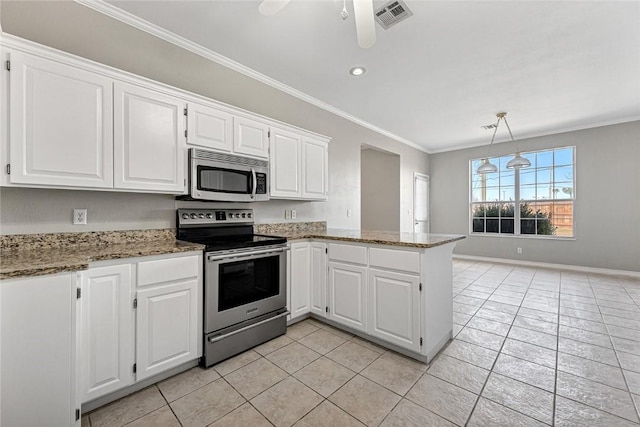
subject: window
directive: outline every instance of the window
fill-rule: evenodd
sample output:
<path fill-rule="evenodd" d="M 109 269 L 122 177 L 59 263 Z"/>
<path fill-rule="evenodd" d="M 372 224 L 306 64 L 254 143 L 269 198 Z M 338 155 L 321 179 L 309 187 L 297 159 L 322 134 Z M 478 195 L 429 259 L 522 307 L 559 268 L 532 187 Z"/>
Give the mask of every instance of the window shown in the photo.
<path fill-rule="evenodd" d="M 490 158 L 490 161 L 498 167 L 498 172 L 486 174 L 475 173 L 482 159 L 470 160 L 471 177 L 470 227 L 473 234 L 504 234 L 508 235 L 574 237 L 574 209 L 575 187 L 574 171 L 575 147 L 564 147 L 521 154 L 531 162 L 531 167 L 519 170 L 507 169 L 506 164 L 514 155 Z"/>

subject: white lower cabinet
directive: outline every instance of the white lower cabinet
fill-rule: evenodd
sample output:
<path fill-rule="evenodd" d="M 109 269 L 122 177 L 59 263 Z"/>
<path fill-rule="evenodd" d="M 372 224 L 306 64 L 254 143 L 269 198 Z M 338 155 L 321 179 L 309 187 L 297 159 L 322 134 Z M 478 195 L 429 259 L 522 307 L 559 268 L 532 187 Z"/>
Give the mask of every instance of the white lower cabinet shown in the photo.
<path fill-rule="evenodd" d="M 420 276 L 369 268 L 369 301 L 369 323 L 368 334 L 405 348 L 418 352 L 420 351 L 420 306 L 419 302 L 420 294 Z"/>
<path fill-rule="evenodd" d="M 91 267 L 80 274 L 82 285 L 82 310 L 80 358 L 80 386 L 82 402 L 87 402 L 121 389 L 134 383 L 200 357 L 202 349 L 202 255 L 199 251 L 197 255 L 183 254 L 143 258 L 136 262 L 109 263 Z"/>
<path fill-rule="evenodd" d="M 310 276 L 311 268 L 310 243 L 306 242 L 300 243 L 292 243 L 290 249 L 290 303 L 289 310 L 292 319 L 310 312 Z"/>
<path fill-rule="evenodd" d="M 94 268 L 81 273 L 82 296 L 81 301 L 82 312 L 81 333 L 81 380 L 80 389 L 82 402 L 86 402 L 105 395 L 134 383 L 133 363 L 135 359 L 134 338 L 135 313 L 133 305 L 132 263 Z"/>
<path fill-rule="evenodd" d="M 79 425 L 79 404 L 76 382 L 77 315 L 78 309 L 76 273 L 61 274 L 0 281 L 0 426 L 68 426 Z"/>
<path fill-rule="evenodd" d="M 198 338 L 198 285 L 197 277 L 184 281 L 139 289 L 137 293 L 136 362 L 137 366 L 136 377 L 138 381 L 197 358 Z"/>
<path fill-rule="evenodd" d="M 311 271 L 310 284 L 310 312 L 323 317 L 326 315 L 327 264 L 327 247 L 325 243 L 317 242 L 311 242 L 310 245 Z"/>
<path fill-rule="evenodd" d="M 329 261 L 329 268 L 328 293 L 328 311 L 327 318 L 336 322 L 360 331 L 366 332 L 367 328 L 366 321 L 367 290 L 366 287 L 367 267 Z"/>

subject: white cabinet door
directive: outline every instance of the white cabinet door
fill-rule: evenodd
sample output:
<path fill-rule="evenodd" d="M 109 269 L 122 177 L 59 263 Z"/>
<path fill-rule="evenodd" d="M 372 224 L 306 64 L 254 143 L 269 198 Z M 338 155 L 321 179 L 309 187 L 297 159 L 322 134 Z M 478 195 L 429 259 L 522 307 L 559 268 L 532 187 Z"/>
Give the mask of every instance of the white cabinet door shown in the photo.
<path fill-rule="evenodd" d="M 220 110 L 199 104 L 190 103 L 188 107 L 188 114 L 187 127 L 188 133 L 187 140 L 187 144 L 191 145 L 195 145 L 221 151 L 231 152 L 233 147 L 233 115 Z"/>
<path fill-rule="evenodd" d="M 81 402 L 86 402 L 120 389 L 134 382 L 133 366 L 135 357 L 134 344 L 135 325 L 133 304 L 132 269 L 131 263 L 106 267 L 92 268 L 81 273 L 82 296 L 81 301 L 82 310 L 81 333 L 81 358 L 80 363 L 81 371 L 80 382 Z"/>
<path fill-rule="evenodd" d="M 366 311 L 367 303 L 366 284 L 367 268 L 365 267 L 333 262 L 329 262 L 329 267 L 328 318 L 336 322 L 360 331 L 366 332 Z"/>
<path fill-rule="evenodd" d="M 309 242 L 291 243 L 290 256 L 291 262 L 290 266 L 291 270 L 290 278 L 291 282 L 291 304 L 290 309 L 292 319 L 310 312 L 310 272 L 311 268 L 310 247 Z"/>
<path fill-rule="evenodd" d="M 57 186 L 72 186 L 102 188 L 111 188 L 113 184 L 113 114 L 112 81 L 106 77 L 53 61 L 17 52 L 11 52 L 10 99 L 10 143 L 11 183 Z"/>
<path fill-rule="evenodd" d="M 234 152 L 261 158 L 269 158 L 269 147 L 268 126 L 260 122 L 243 117 L 236 116 L 234 119 Z"/>
<path fill-rule="evenodd" d="M 283 198 L 300 199 L 302 194 L 301 177 L 301 137 L 294 133 L 278 129 L 271 128 L 270 149 L 270 196 L 273 198 Z"/>
<path fill-rule="evenodd" d="M 328 143 L 325 141 L 316 140 L 304 137 L 302 140 L 302 195 L 303 199 L 328 200 Z"/>
<path fill-rule="evenodd" d="M 327 270 L 327 263 L 326 244 L 318 242 L 310 242 L 311 260 L 311 273 L 310 277 L 311 291 L 310 312 L 319 316 L 326 317 Z"/>
<path fill-rule="evenodd" d="M 198 340 L 203 339 L 198 333 L 198 280 L 193 279 L 157 286 L 141 288 L 137 290 L 137 324 L 136 328 L 137 370 L 136 377 L 138 381 L 197 358 L 198 354 Z"/>
<path fill-rule="evenodd" d="M 186 105 L 182 100 L 137 86 L 116 82 L 114 86 L 114 172 L 115 188 L 146 191 L 153 191 L 178 194 L 183 192 L 185 185 L 184 166 L 185 138 L 184 133 L 185 127 L 183 111 Z"/>
<path fill-rule="evenodd" d="M 419 352 L 420 348 L 420 305 L 419 276 L 380 270 L 372 268 L 369 271 L 369 287 L 368 291 L 369 299 L 369 324 L 368 333 L 383 340 L 414 351 Z"/>
<path fill-rule="evenodd" d="M 79 407 L 76 397 L 76 344 L 76 309 L 77 303 L 75 274 L 67 273 L 20 279 L 9 279 L 0 282 L 0 396 L 0 426 L 71 426 L 76 424 L 75 412 Z"/>

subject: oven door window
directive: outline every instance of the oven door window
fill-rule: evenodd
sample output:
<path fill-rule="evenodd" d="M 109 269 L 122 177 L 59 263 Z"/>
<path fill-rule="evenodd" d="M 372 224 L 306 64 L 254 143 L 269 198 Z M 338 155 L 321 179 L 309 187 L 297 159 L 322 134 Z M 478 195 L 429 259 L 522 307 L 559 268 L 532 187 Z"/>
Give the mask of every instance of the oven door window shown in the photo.
<path fill-rule="evenodd" d="M 252 177 L 250 171 L 245 171 L 212 167 L 202 166 L 197 166 L 197 175 L 198 173 L 197 186 L 198 190 L 222 193 L 251 194 L 252 190 L 251 185 Z"/>
<path fill-rule="evenodd" d="M 219 264 L 219 312 L 275 296 L 279 294 L 279 255 L 242 261 Z"/>

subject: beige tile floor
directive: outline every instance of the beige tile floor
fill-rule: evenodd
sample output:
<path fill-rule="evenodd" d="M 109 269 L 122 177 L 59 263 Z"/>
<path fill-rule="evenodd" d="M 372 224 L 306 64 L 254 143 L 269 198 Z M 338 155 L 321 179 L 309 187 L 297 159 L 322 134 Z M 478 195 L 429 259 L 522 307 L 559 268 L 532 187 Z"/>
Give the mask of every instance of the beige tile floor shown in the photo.
<path fill-rule="evenodd" d="M 206 370 L 195 368 L 83 416 L 83 426 L 329 426 L 334 427 L 372 425 L 393 426 L 543 426 L 638 426 L 640 402 L 640 279 L 462 261 L 454 262 L 454 339 L 429 367 L 311 319 L 288 328 L 287 334 Z"/>

